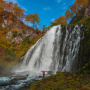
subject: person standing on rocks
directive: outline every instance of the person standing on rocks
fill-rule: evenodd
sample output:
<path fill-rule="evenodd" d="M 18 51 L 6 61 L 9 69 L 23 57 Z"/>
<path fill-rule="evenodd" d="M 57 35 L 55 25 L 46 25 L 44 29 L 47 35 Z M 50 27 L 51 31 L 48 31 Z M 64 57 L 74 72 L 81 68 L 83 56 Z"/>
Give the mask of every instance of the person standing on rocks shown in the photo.
<path fill-rule="evenodd" d="M 46 71 L 41 71 L 43 74 L 43 78 L 45 78 L 45 72 L 48 72 Z"/>

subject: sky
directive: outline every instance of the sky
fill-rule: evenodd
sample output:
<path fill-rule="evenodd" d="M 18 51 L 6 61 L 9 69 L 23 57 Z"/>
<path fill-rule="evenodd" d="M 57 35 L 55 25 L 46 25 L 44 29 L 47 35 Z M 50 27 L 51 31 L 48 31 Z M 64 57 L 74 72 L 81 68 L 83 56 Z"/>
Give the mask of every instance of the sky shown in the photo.
<path fill-rule="evenodd" d="M 31 14 L 38 13 L 39 16 L 41 21 L 40 20 L 41 25 L 45 25 L 49 26 L 52 20 L 57 19 L 60 15 L 64 15 L 66 10 L 69 9 L 69 6 L 75 3 L 73 2 L 77 0 L 5 0 L 7 1 L 11 1 L 15 3 L 16 3 L 25 10 L 25 14 L 28 15 L 26 14 Z M 26 24 L 25 21 L 24 23 Z"/>

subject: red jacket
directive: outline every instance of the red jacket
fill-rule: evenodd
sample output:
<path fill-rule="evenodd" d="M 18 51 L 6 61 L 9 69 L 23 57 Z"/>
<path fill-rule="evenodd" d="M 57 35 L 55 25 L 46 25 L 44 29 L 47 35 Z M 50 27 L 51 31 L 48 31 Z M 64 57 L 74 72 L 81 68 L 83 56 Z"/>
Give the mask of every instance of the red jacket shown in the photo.
<path fill-rule="evenodd" d="M 44 75 L 45 73 L 46 72 L 48 71 L 40 71 L 43 72 Z"/>

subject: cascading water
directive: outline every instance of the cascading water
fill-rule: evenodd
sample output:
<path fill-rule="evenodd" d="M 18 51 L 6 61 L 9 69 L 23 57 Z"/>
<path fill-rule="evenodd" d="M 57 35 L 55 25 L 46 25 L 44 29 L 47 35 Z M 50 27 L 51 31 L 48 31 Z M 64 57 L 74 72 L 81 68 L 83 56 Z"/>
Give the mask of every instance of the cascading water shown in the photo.
<path fill-rule="evenodd" d="M 47 33 L 43 36 L 45 37 L 43 37 L 37 41 L 35 45 L 31 47 L 23 58 L 22 70 L 33 71 L 40 71 L 44 70 L 49 71 L 53 71 L 57 72 L 55 71 L 68 72 L 73 72 L 75 69 L 75 65 L 77 61 L 78 57 L 79 48 L 80 46 L 80 41 L 84 38 L 81 35 L 81 31 L 79 26 L 77 24 L 72 31 L 70 27 L 67 27 L 67 28 L 63 30 L 61 25 L 60 25 L 52 27 L 48 32 L 47 30 Z"/>
<path fill-rule="evenodd" d="M 43 70 L 47 71 L 51 71 L 56 72 L 56 71 L 65 72 L 74 72 L 78 64 L 78 56 L 80 44 L 81 40 L 84 38 L 84 34 L 83 34 L 82 30 L 79 29 L 83 26 L 80 26 L 76 25 L 73 30 L 72 28 L 68 26 L 66 27 L 60 25 L 52 27 L 43 37 L 36 42 L 36 44 L 29 49 L 25 56 L 21 57 L 21 59 L 23 59 L 22 65 L 21 65 L 19 70 L 14 70 L 16 71 L 15 74 L 9 77 L 0 77 L 0 90 L 22 90 L 23 87 L 23 90 L 25 85 L 25 84 L 29 84 L 38 80 L 42 79 L 41 75 L 41 71 Z M 25 89 L 26 90 L 26 87 Z"/>

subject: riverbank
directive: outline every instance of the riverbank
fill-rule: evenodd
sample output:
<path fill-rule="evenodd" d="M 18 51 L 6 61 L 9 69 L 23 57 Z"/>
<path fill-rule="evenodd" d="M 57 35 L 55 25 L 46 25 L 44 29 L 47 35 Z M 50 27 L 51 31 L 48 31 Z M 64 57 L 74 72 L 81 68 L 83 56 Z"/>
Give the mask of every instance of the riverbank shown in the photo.
<path fill-rule="evenodd" d="M 2 76 L 4 77 L 0 76 L 0 90 L 30 90 L 30 87 L 27 87 L 27 85 L 32 85 L 30 84 L 38 81 L 43 78 L 41 77 L 40 76 L 36 74 L 31 72 L 25 71 L 26 72 L 20 72 L 22 73 L 19 72 L 11 74 L 13 75 L 6 76 Z"/>

